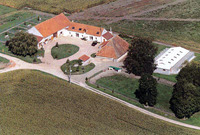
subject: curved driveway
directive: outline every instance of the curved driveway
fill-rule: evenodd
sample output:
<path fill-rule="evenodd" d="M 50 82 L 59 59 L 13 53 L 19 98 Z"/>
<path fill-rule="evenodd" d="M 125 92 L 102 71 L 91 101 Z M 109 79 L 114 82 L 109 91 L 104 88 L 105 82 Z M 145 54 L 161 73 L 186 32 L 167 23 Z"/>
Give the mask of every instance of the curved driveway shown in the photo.
<path fill-rule="evenodd" d="M 22 69 L 33 69 L 45 72 L 66 80 L 68 80 L 68 77 L 61 71 L 60 67 L 65 61 L 66 63 L 66 59 L 56 60 L 53 59 L 50 55 L 50 51 L 53 46 L 54 44 L 55 46 L 55 42 L 53 42 L 49 45 L 49 49 L 48 47 L 45 47 L 46 50 L 44 59 L 42 61 L 44 62 L 40 64 L 31 64 L 23 61 L 17 58 L 3 54 L 0 53 L 0 56 L 13 61 L 16 65 L 14 67 L 6 68 L 2 70 L 0 70 L 0 73 L 3 73 L 15 70 Z M 187 124 L 170 119 L 153 113 L 124 101 L 112 96 L 102 92 L 98 90 L 88 86 L 85 83 L 85 79 L 84 77 L 88 75 L 88 77 L 95 73 L 95 71 L 97 71 L 103 69 L 109 65 L 113 64 L 113 62 L 105 62 L 101 63 L 100 60 L 98 63 L 98 60 L 95 60 L 96 68 L 91 71 L 83 75 L 76 76 L 72 76 L 72 80 L 71 78 L 72 83 L 76 84 L 87 89 L 103 96 L 109 98 L 118 102 L 129 107 L 139 111 L 147 115 L 172 123 L 177 125 L 200 130 L 200 127 Z M 80 54 L 78 53 L 73 56 L 69 57 L 69 59 L 76 58 L 74 57 L 78 58 L 81 54 L 81 47 L 80 50 Z M 90 50 L 85 50 L 89 52 L 90 54 Z M 85 76 L 83 77 L 81 79 L 81 76 Z M 120 62 L 118 66 L 121 64 Z M 70 43 L 69 41 L 66 42 Z"/>

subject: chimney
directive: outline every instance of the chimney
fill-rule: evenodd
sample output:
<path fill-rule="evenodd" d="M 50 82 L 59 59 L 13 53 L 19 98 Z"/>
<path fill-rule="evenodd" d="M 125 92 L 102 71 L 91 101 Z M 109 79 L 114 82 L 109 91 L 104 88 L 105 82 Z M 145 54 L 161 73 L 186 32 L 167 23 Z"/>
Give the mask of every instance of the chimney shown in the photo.
<path fill-rule="evenodd" d="M 112 28 L 110 26 L 110 33 L 113 34 L 112 32 Z"/>

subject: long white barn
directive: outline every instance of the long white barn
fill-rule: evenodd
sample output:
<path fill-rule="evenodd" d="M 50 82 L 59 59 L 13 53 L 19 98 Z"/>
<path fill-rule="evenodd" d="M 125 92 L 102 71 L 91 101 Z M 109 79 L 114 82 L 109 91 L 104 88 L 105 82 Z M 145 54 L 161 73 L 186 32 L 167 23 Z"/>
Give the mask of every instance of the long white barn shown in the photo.
<path fill-rule="evenodd" d="M 167 48 L 160 53 L 155 59 L 155 62 L 157 69 L 153 72 L 157 73 L 169 75 L 172 74 L 178 74 L 181 69 L 184 65 L 185 61 L 189 62 L 195 58 L 194 52 L 190 52 L 190 51 L 185 49 L 181 47 L 173 47 L 171 48 Z"/>
<path fill-rule="evenodd" d="M 60 36 L 70 36 L 80 38 L 84 38 L 89 41 L 105 42 L 105 41 L 109 40 L 109 37 L 106 35 L 109 35 L 110 31 L 109 33 L 106 29 L 99 27 L 87 25 L 74 22 L 72 22 L 62 13 L 58 15 L 35 26 L 28 30 L 28 33 L 35 35 L 37 38 L 39 43 L 38 44 L 38 48 L 41 48 L 51 40 Z"/>

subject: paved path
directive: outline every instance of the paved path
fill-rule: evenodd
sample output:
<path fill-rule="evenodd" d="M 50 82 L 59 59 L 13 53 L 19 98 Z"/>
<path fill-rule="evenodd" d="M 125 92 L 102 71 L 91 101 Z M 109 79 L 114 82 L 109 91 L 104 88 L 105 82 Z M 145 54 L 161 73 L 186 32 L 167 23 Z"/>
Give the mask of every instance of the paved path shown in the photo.
<path fill-rule="evenodd" d="M 7 59 L 12 60 L 13 63 L 15 63 L 15 65 L 14 67 L 6 68 L 2 70 L 0 70 L 0 73 L 3 73 L 15 70 L 22 69 L 33 69 L 42 71 L 53 75 L 68 81 L 68 77 L 61 71 L 60 66 L 63 63 L 58 64 L 58 61 L 51 59 L 51 57 L 43 58 L 44 62 L 39 64 L 31 64 L 23 61 L 17 58 L 0 53 L 0 57 L 3 57 Z M 153 113 L 126 102 L 119 99 L 110 95 L 104 93 L 96 89 L 90 87 L 85 84 L 85 78 L 80 79 L 81 76 L 80 75 L 78 76 L 73 76 L 71 80 L 72 82 L 73 83 L 85 88 L 91 91 L 104 96 L 111 99 L 116 101 L 122 104 L 139 111 L 150 116 L 166 121 L 177 125 L 186 127 L 200 130 L 200 127 L 194 126 L 176 121 Z M 106 62 L 106 64 L 102 63 L 98 63 L 98 61 L 97 60 L 96 64 L 98 68 L 92 69 L 94 70 L 87 73 L 88 76 L 91 75 L 101 68 L 102 69 L 107 66 L 111 64 L 113 63 L 111 62 Z M 48 55 L 47 53 L 46 56 Z M 108 65 L 106 65 L 107 63 Z"/>

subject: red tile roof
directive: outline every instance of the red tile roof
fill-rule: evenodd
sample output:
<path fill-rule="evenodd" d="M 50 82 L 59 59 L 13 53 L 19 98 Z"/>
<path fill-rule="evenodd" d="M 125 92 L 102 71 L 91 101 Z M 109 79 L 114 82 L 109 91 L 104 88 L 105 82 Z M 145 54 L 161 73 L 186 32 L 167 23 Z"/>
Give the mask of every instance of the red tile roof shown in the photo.
<path fill-rule="evenodd" d="M 100 46 L 101 46 L 102 49 L 109 41 L 105 41 L 103 42 L 102 42 Z"/>
<path fill-rule="evenodd" d="M 69 28 L 67 28 L 67 30 L 72 31 L 78 32 L 81 33 L 86 33 L 86 34 L 100 37 L 104 29 L 105 28 L 102 28 L 94 26 L 83 24 L 78 23 L 74 22 L 71 22 L 69 26 Z"/>
<path fill-rule="evenodd" d="M 103 37 L 107 40 L 111 39 L 113 36 L 110 32 L 108 32 L 104 34 Z"/>
<path fill-rule="evenodd" d="M 89 58 L 90 60 L 90 57 L 86 55 L 84 55 L 79 58 L 79 59 L 83 61 L 84 62 L 88 60 Z"/>
<path fill-rule="evenodd" d="M 44 37 L 36 36 L 38 42 L 40 42 L 43 38 Z"/>
<path fill-rule="evenodd" d="M 62 13 L 54 17 L 39 24 L 34 27 L 43 35 L 43 37 L 47 37 L 56 32 L 68 26 L 70 22 L 70 20 Z"/>
<path fill-rule="evenodd" d="M 117 59 L 123 55 L 127 52 L 129 47 L 129 43 L 124 40 L 118 36 L 116 36 L 110 40 L 109 41 L 96 55 L 98 56 L 112 58 Z"/>

